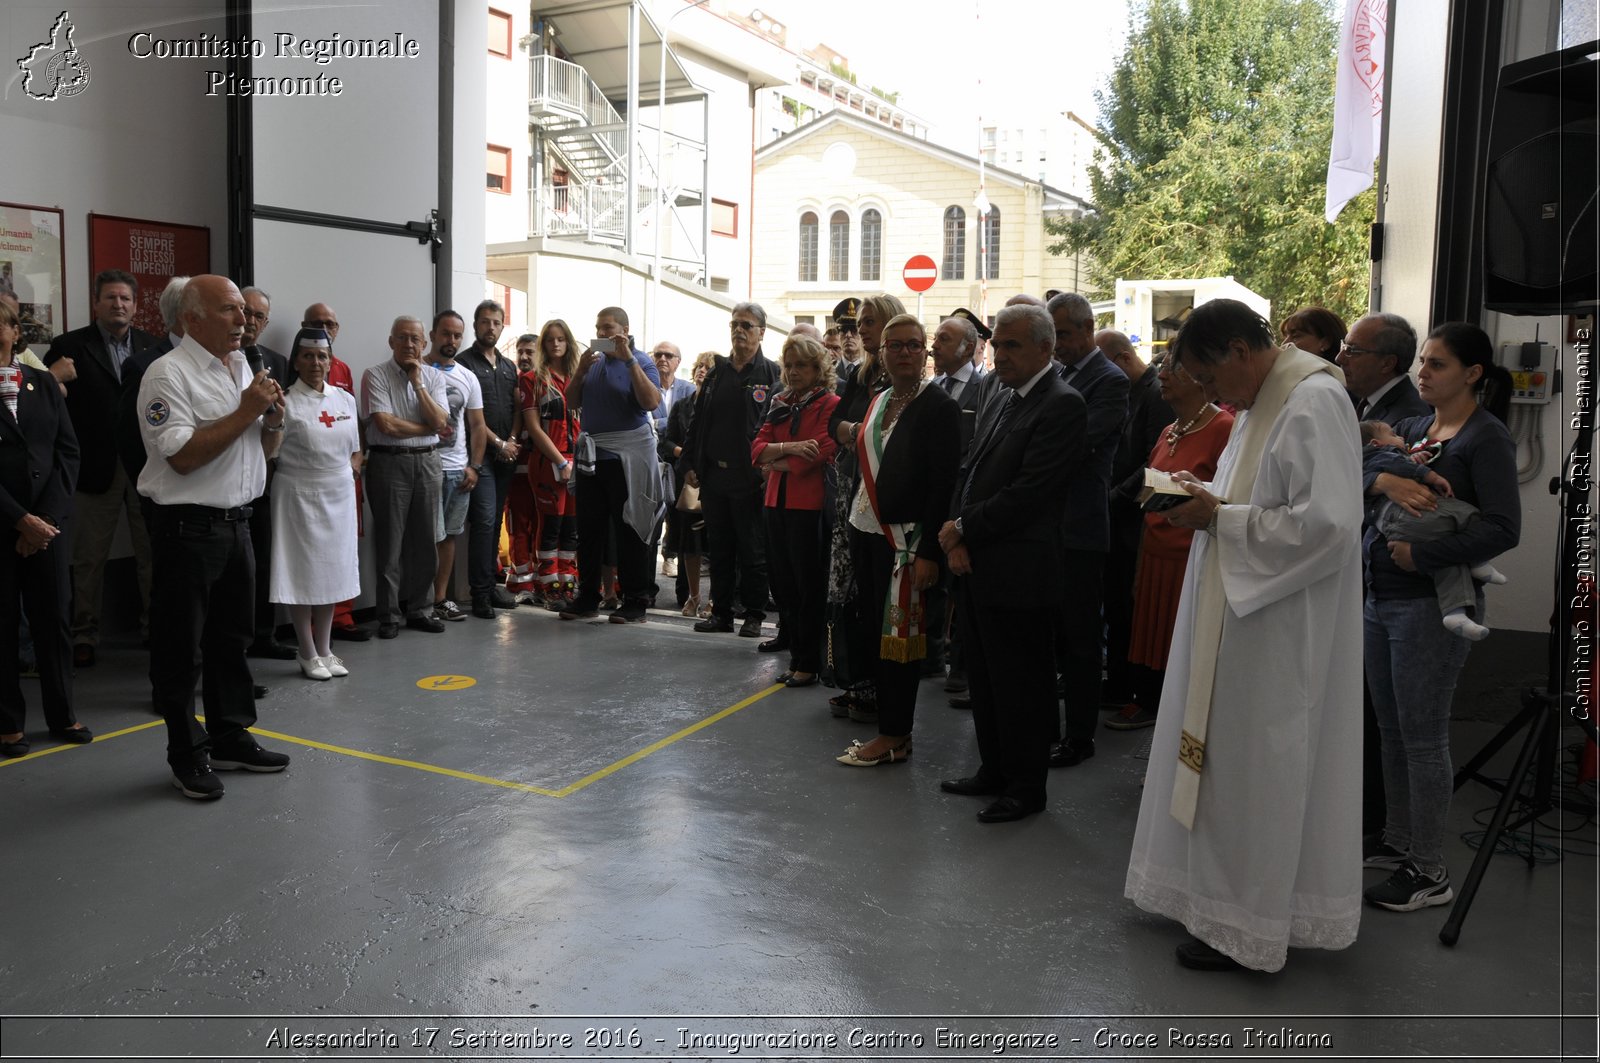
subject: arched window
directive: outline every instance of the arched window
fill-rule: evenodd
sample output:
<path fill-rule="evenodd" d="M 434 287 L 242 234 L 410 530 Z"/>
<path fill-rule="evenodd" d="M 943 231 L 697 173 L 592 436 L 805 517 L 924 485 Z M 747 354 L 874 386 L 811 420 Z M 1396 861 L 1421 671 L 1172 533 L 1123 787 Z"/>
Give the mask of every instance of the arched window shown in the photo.
<path fill-rule="evenodd" d="M 882 215 L 877 209 L 868 208 L 861 215 L 861 246 L 860 277 L 861 281 L 879 281 L 881 273 L 882 237 Z"/>
<path fill-rule="evenodd" d="M 965 236 L 965 212 L 960 206 L 949 206 L 944 213 L 943 260 L 940 279 L 951 280 L 964 280 Z"/>
<path fill-rule="evenodd" d="M 986 258 L 985 279 L 994 279 L 998 274 L 1000 247 L 1000 209 L 992 204 L 985 219 L 985 246 Z"/>
<path fill-rule="evenodd" d="M 803 282 L 815 282 L 818 278 L 818 239 L 819 221 L 816 213 L 808 211 L 801 215 L 799 231 L 798 279 Z"/>
<path fill-rule="evenodd" d="M 844 210 L 834 211 L 830 218 L 830 244 L 829 277 L 830 282 L 844 282 L 848 280 L 848 270 L 850 231 L 850 218 Z"/>

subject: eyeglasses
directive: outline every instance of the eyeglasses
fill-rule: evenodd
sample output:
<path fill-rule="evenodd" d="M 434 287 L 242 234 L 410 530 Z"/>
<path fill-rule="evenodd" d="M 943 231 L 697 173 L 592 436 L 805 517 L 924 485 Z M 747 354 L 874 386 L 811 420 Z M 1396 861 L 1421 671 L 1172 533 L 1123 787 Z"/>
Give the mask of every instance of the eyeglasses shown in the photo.
<path fill-rule="evenodd" d="M 336 331 L 339 327 L 339 322 L 325 319 L 309 320 L 302 322 L 302 327 L 311 328 L 322 328 L 329 331 Z"/>
<path fill-rule="evenodd" d="M 883 345 L 883 349 L 888 353 L 897 354 L 904 354 L 926 352 L 925 344 L 912 341 L 895 341 Z"/>
<path fill-rule="evenodd" d="M 732 320 L 729 324 L 730 330 L 737 331 L 754 331 L 760 328 L 756 323 L 748 321 L 736 320 Z"/>
<path fill-rule="evenodd" d="M 1377 354 L 1380 353 L 1375 349 L 1355 346 L 1346 342 L 1341 342 L 1339 346 L 1339 354 L 1346 355 Z"/>

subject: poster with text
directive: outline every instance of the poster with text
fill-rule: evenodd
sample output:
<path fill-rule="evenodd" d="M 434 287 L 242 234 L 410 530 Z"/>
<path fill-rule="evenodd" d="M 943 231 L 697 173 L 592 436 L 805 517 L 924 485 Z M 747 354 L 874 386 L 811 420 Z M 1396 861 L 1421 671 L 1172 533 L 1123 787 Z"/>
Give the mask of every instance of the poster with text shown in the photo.
<path fill-rule="evenodd" d="M 137 305 L 133 326 L 158 337 L 166 336 L 166 328 L 159 311 L 159 296 L 173 276 L 192 276 L 209 272 L 209 229 L 205 227 L 151 221 L 90 213 L 89 218 L 90 281 L 92 294 L 93 277 L 103 270 L 118 269 L 132 274 L 138 282 Z"/>
<path fill-rule="evenodd" d="M 65 330 L 63 212 L 57 209 L 0 202 L 0 293 L 14 295 L 18 303 L 23 342 L 41 351 L 53 336 Z"/>

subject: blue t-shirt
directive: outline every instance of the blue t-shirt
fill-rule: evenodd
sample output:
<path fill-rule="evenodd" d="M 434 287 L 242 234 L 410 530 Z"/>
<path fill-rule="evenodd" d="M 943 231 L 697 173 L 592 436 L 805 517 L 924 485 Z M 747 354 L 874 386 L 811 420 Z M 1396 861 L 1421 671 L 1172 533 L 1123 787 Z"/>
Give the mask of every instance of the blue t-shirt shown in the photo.
<path fill-rule="evenodd" d="M 644 425 L 650 416 L 638 403 L 634 395 L 630 369 L 626 363 L 613 358 L 601 356 L 590 368 L 584 379 L 582 412 L 582 427 L 588 434 L 632 430 Z M 659 388 L 659 374 L 653 362 L 641 351 L 635 349 L 630 352 L 654 387 Z M 614 454 L 598 448 L 597 458 L 616 458 Z"/>

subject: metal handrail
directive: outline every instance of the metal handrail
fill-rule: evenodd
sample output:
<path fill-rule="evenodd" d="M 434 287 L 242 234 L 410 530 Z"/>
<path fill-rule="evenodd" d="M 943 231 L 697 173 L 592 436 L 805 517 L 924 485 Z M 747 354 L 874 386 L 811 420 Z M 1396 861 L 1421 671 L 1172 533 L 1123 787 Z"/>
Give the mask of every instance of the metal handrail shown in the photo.
<path fill-rule="evenodd" d="M 584 68 L 577 64 L 549 55 L 537 55 L 530 58 L 530 104 L 542 106 L 552 106 L 574 116 L 585 126 L 622 126 L 623 119 Z M 602 142 L 613 160 L 624 158 L 627 152 L 626 132 L 612 129 L 589 134 Z"/>

